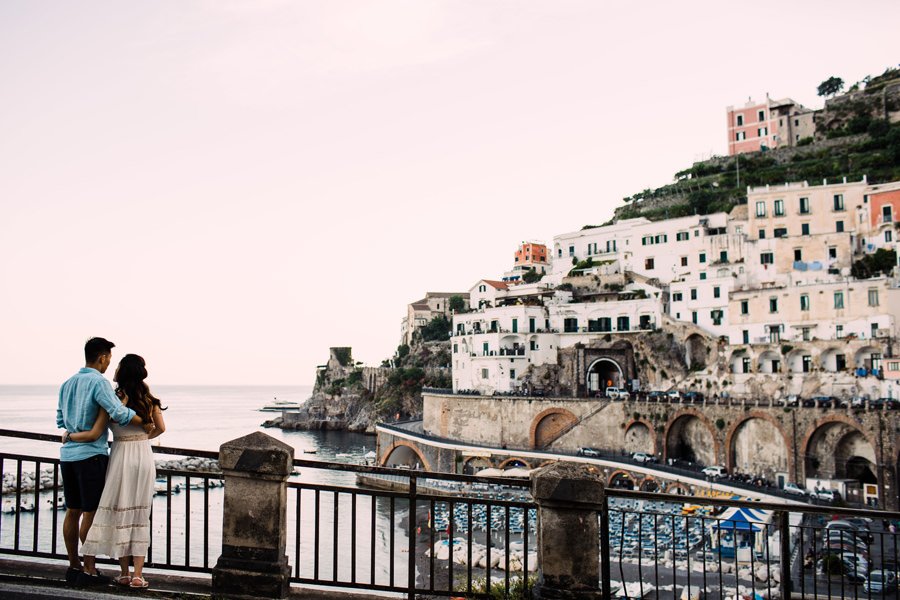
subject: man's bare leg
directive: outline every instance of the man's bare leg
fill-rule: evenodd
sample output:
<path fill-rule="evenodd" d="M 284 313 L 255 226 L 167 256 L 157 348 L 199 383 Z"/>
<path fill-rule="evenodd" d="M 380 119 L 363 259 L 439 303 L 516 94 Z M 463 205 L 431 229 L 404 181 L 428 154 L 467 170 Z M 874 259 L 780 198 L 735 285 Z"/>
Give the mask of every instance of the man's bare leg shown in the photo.
<path fill-rule="evenodd" d="M 81 523 L 79 531 L 79 538 L 83 544 L 94 519 L 95 511 L 82 513 Z M 94 556 L 85 555 L 83 558 L 85 572 L 92 575 L 96 574 L 95 560 Z"/>
<path fill-rule="evenodd" d="M 79 521 L 82 515 L 82 511 L 75 509 L 67 509 L 64 519 L 63 526 L 63 535 L 66 548 L 67 554 L 71 568 L 82 569 L 82 564 L 78 553 L 79 541 Z"/>

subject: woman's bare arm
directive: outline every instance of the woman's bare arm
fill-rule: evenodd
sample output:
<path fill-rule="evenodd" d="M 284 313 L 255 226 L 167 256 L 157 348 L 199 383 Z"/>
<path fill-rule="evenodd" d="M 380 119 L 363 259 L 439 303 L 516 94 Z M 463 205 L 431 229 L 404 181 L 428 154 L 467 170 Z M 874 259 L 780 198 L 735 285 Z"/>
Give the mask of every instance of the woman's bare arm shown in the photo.
<path fill-rule="evenodd" d="M 152 422 L 155 427 L 148 435 L 149 439 L 155 438 L 164 433 L 166 429 L 162 411 L 159 406 L 154 405 L 151 414 L 151 418 Z"/>
<path fill-rule="evenodd" d="M 67 434 L 68 441 L 83 442 L 93 442 L 100 438 L 106 431 L 109 420 L 109 415 L 106 411 L 101 409 L 92 427 L 89 431 L 77 432 Z"/>

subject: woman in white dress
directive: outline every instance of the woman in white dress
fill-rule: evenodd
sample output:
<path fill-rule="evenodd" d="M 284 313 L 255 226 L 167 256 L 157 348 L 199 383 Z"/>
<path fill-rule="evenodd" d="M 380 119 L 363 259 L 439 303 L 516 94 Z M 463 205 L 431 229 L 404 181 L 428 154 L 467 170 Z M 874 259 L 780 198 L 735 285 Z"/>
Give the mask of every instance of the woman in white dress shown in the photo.
<path fill-rule="evenodd" d="M 142 570 L 150 541 L 150 516 L 156 476 L 155 462 L 149 440 L 163 434 L 165 428 L 160 401 L 152 395 L 145 381 L 148 375 L 143 357 L 130 353 L 121 359 L 114 378 L 117 385 L 116 392 L 123 403 L 140 415 L 144 423 L 154 423 L 149 435 L 141 426 L 122 426 L 109 422 L 108 414 L 101 410 L 91 431 L 69 434 L 69 440 L 82 442 L 95 440 L 105 433 L 107 426 L 113 433 L 113 442 L 102 496 L 92 525 L 85 539 L 82 552 L 87 555 L 105 555 L 119 560 L 121 573 L 116 582 L 121 585 L 136 588 L 149 587 Z"/>

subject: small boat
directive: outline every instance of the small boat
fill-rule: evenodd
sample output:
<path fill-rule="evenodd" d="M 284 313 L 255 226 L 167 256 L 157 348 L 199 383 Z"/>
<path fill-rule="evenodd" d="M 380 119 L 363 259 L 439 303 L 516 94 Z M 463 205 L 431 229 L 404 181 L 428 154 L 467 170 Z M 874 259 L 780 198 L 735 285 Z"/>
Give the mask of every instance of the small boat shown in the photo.
<path fill-rule="evenodd" d="M 318 450 L 314 449 L 305 449 L 304 448 L 303 453 L 308 454 L 316 454 Z"/>
<path fill-rule="evenodd" d="M 352 456 L 351 454 L 345 453 L 339 453 L 335 454 L 335 457 L 340 458 L 348 458 Z"/>

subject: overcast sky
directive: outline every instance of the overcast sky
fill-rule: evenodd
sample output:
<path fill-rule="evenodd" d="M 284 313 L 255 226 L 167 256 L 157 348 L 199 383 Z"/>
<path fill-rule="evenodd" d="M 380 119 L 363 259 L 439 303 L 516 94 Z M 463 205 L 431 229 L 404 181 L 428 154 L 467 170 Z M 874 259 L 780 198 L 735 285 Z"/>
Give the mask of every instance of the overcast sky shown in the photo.
<path fill-rule="evenodd" d="M 466 290 L 481 277 L 498 277 L 511 266 L 516 244 L 607 221 L 625 196 L 670 182 L 674 173 L 702 157 L 726 152 L 725 107 L 769 94 L 820 107 L 815 86 L 833 74 L 850 83 L 898 63 L 900 2 L 782 2 L 735 3 L 527 1 L 281 1 L 277 0 L 53 2 L 0 2 L 0 383 L 59 383 L 81 365 L 84 339 L 97 334 L 117 343 L 114 360 L 131 351 L 147 358 L 153 384 L 308 384 L 331 346 L 352 345 L 356 359 L 375 365 L 395 351 L 406 306 L 427 292 Z"/>

